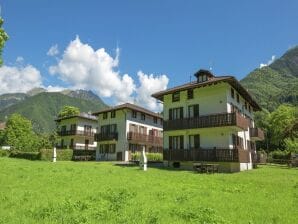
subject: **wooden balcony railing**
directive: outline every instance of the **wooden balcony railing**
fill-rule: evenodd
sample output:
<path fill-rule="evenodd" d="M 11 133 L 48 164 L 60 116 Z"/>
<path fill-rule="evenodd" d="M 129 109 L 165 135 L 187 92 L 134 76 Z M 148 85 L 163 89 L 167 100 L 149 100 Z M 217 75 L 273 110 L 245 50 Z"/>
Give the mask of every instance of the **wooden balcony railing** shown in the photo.
<path fill-rule="evenodd" d="M 249 150 L 246 150 L 238 148 L 233 149 L 219 148 L 201 148 L 197 149 L 164 149 L 163 152 L 163 158 L 164 160 L 173 161 L 198 161 L 219 162 L 241 162 L 245 163 L 250 162 Z"/>
<path fill-rule="evenodd" d="M 97 133 L 94 135 L 95 139 L 95 141 L 99 142 L 101 141 L 114 140 L 118 140 L 118 132 L 115 132 L 111 133 Z"/>
<path fill-rule="evenodd" d="M 132 141 L 134 141 L 140 143 L 150 144 L 158 146 L 162 146 L 163 144 L 163 139 L 164 138 L 151 135 L 144 134 L 133 132 L 128 132 L 127 135 L 127 140 Z"/>
<path fill-rule="evenodd" d="M 258 128 L 250 128 L 250 136 L 252 139 L 259 140 L 264 140 L 264 133 L 262 129 Z"/>
<path fill-rule="evenodd" d="M 240 128 L 241 129 L 246 129 L 248 128 L 249 122 L 245 117 L 241 116 L 241 114 L 235 112 L 233 113 L 226 113 L 207 115 L 191 118 L 186 118 L 171 120 L 164 121 L 164 131 L 173 130 L 193 129 L 196 128 L 219 127 L 226 126 L 236 126 Z"/>
<path fill-rule="evenodd" d="M 66 130 L 64 131 L 59 131 L 57 132 L 59 136 L 68 136 L 73 135 L 88 136 L 92 137 L 94 136 L 94 132 L 93 131 L 89 131 L 73 130 Z"/>

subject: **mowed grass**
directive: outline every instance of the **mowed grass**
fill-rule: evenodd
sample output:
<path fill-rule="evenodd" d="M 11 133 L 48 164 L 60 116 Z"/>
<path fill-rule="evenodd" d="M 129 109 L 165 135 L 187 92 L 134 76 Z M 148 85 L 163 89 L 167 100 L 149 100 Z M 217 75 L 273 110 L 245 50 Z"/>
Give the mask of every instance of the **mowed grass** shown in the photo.
<path fill-rule="evenodd" d="M 111 163 L 89 162 L 59 162 L 55 163 L 5 158 L 0 158 L 0 223 L 154 223 L 290 223 L 297 223 L 298 217 L 298 169 L 289 169 L 285 167 L 263 166 L 252 171 L 230 174 L 197 174 L 190 171 L 181 171 L 151 168 L 146 172 L 142 171 L 137 167 L 122 167 L 116 166 Z"/>

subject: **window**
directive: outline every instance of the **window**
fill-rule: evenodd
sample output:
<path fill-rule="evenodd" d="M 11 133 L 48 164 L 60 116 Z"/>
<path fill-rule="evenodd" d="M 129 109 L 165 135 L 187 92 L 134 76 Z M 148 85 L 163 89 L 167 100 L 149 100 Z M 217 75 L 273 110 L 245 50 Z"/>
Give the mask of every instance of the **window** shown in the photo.
<path fill-rule="evenodd" d="M 117 126 L 116 124 L 112 124 L 110 125 L 105 125 L 101 126 L 101 133 L 105 134 L 116 133 L 117 131 Z"/>
<path fill-rule="evenodd" d="M 107 119 L 107 112 L 104 112 L 103 115 L 103 119 Z"/>
<path fill-rule="evenodd" d="M 175 102 L 180 101 L 180 92 L 176 92 L 172 94 L 172 102 Z"/>
<path fill-rule="evenodd" d="M 244 107 L 247 111 L 247 102 L 245 100 L 245 104 Z"/>
<path fill-rule="evenodd" d="M 108 153 L 113 154 L 116 152 L 116 145 L 114 144 L 101 144 L 99 150 L 100 154 L 104 154 Z"/>
<path fill-rule="evenodd" d="M 251 106 L 249 104 L 248 109 L 250 113 L 251 111 Z"/>
<path fill-rule="evenodd" d="M 237 95 L 237 102 L 239 103 L 240 102 L 239 95 L 238 93 Z"/>
<path fill-rule="evenodd" d="M 235 89 L 231 88 L 231 97 L 234 98 L 234 90 Z"/>
<path fill-rule="evenodd" d="M 141 120 L 145 120 L 145 114 L 143 112 L 141 115 Z"/>
<path fill-rule="evenodd" d="M 196 149 L 200 148 L 200 135 L 190 135 L 189 138 L 189 149 Z"/>
<path fill-rule="evenodd" d="M 84 125 L 84 133 L 91 133 L 92 129 L 92 126 L 90 125 Z"/>
<path fill-rule="evenodd" d="M 153 120 L 154 123 L 157 124 L 157 117 L 154 117 Z"/>
<path fill-rule="evenodd" d="M 116 111 L 111 111 L 111 118 L 115 118 L 116 116 Z"/>
<path fill-rule="evenodd" d="M 137 111 L 132 110 L 134 111 L 132 111 L 132 116 L 133 118 L 137 118 Z"/>
<path fill-rule="evenodd" d="M 180 108 L 173 108 L 169 109 L 169 120 L 171 120 L 182 119 L 183 117 L 183 107 L 178 107 Z"/>
<path fill-rule="evenodd" d="M 200 75 L 198 78 L 198 83 L 200 83 L 206 81 L 207 81 L 207 75 Z"/>
<path fill-rule="evenodd" d="M 199 106 L 197 103 L 196 105 L 192 105 L 188 107 L 188 117 L 190 118 L 199 117 Z"/>
<path fill-rule="evenodd" d="M 71 130 L 76 130 L 76 124 L 71 124 L 70 129 Z"/>
<path fill-rule="evenodd" d="M 169 136 L 169 149 L 183 149 L 184 147 L 184 143 L 183 139 L 184 140 L 183 136 Z"/>
<path fill-rule="evenodd" d="M 193 93 L 194 95 L 193 90 L 194 89 L 188 89 L 187 91 L 187 95 L 188 99 L 193 99 Z"/>

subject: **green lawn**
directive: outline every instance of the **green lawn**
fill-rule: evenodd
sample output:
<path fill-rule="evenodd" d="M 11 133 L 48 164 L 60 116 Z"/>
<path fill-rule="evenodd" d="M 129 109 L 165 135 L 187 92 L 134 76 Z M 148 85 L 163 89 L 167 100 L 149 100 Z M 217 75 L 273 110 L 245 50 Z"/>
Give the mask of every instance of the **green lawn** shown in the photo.
<path fill-rule="evenodd" d="M 140 170 L 136 167 L 123 167 L 115 166 L 110 163 L 82 162 L 59 162 L 55 163 L 5 158 L 0 158 L 0 223 L 123 223 L 283 223 L 297 223 L 298 217 L 298 169 L 289 169 L 285 167 L 264 166 L 254 170 L 232 174 L 198 174 L 188 171 L 179 171 L 151 168 L 146 172 Z"/>

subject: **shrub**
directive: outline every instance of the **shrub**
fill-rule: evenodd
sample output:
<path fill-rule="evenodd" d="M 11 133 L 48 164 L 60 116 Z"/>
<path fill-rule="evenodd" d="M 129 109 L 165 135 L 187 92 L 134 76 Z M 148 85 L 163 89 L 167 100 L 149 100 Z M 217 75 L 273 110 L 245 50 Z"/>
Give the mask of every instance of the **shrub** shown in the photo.
<path fill-rule="evenodd" d="M 0 157 L 8 157 L 10 153 L 8 150 L 4 150 L 0 149 Z"/>
<path fill-rule="evenodd" d="M 73 154 L 73 150 L 67 149 L 57 149 L 57 161 L 68 161 L 72 160 Z M 40 151 L 40 159 L 46 161 L 52 161 L 53 153 L 53 149 L 43 149 L 41 150 Z"/>
<path fill-rule="evenodd" d="M 289 151 L 288 151 L 274 150 L 276 151 L 272 151 L 270 154 L 270 157 L 273 159 L 278 159 L 285 160 L 289 159 L 290 153 L 289 155 Z"/>
<path fill-rule="evenodd" d="M 10 152 L 9 157 L 16 158 L 26 159 L 31 160 L 40 160 L 40 152 L 26 152 L 14 150 Z"/>
<path fill-rule="evenodd" d="M 162 153 L 146 153 L 147 159 L 149 161 L 163 161 L 163 158 Z M 140 159 L 141 153 L 139 152 L 135 152 L 137 153 L 132 153 L 131 158 L 131 160 L 135 161 L 139 161 Z"/>

